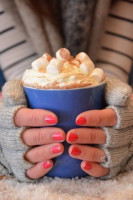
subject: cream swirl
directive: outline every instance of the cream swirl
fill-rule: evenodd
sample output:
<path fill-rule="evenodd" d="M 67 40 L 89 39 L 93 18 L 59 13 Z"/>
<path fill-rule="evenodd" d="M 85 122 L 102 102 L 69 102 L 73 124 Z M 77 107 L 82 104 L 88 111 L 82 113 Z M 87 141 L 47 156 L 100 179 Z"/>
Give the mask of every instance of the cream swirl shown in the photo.
<path fill-rule="evenodd" d="M 59 50 L 58 50 L 56 54 L 56 58 L 52 58 L 48 53 L 43 54 L 48 56 L 41 57 L 33 62 L 32 65 L 32 69 L 27 69 L 24 73 L 22 80 L 24 85 L 36 88 L 49 89 L 53 89 L 55 88 L 60 89 L 64 88 L 64 89 L 85 87 L 93 84 L 97 84 L 105 79 L 104 71 L 100 69 L 100 74 L 99 71 L 95 67 L 93 63 L 88 56 L 88 55 L 83 52 L 79 53 L 74 59 L 70 54 L 70 53 L 68 49 L 63 48 Z"/>

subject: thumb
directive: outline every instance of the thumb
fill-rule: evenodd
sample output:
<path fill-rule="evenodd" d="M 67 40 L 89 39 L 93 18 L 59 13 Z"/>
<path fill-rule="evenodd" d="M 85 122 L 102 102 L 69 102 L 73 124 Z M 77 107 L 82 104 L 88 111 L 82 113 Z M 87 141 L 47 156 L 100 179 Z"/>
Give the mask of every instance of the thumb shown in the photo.
<path fill-rule="evenodd" d="M 20 80 L 12 80 L 7 82 L 6 82 L 3 87 L 2 90 L 2 95 L 4 103 L 7 106 L 22 105 L 26 105 L 26 99 L 24 91 L 23 86 Z"/>
<path fill-rule="evenodd" d="M 123 106 L 125 106 L 127 101 L 130 96 L 132 92 L 132 91 L 131 87 L 127 84 L 118 79 L 111 78 L 107 78 L 107 80 L 105 90 L 105 100 L 108 105 Z"/>

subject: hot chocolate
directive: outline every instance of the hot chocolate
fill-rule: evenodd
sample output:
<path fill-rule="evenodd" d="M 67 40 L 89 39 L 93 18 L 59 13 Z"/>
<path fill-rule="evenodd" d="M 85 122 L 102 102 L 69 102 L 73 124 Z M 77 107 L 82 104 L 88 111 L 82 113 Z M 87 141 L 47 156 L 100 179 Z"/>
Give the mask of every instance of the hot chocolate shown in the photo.
<path fill-rule="evenodd" d="M 77 57 L 72 57 L 68 49 L 64 48 L 60 48 L 56 53 L 56 57 L 52 57 L 47 53 L 46 53 L 41 57 L 33 62 L 32 65 L 32 69 L 27 69 L 24 74 L 22 79 L 24 86 L 27 86 L 39 89 L 69 89 L 86 87 L 99 84 L 100 83 L 104 81 L 105 77 L 103 70 L 99 68 L 95 68 L 94 64 L 86 53 L 82 52 L 81 52 L 75 56 Z"/>

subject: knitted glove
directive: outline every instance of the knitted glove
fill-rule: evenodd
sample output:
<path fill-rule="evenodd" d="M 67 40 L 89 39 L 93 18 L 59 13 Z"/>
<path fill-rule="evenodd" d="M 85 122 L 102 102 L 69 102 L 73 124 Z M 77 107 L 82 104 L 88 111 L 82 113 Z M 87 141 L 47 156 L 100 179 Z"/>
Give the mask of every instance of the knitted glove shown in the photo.
<path fill-rule="evenodd" d="M 105 98 L 107 105 L 110 105 L 106 108 L 111 108 L 116 112 L 117 118 L 117 122 L 116 126 L 112 127 L 102 127 L 106 135 L 106 144 L 104 145 L 100 145 L 100 149 L 101 147 L 105 152 L 107 156 L 105 160 L 101 165 L 105 167 L 110 168 L 110 172 L 108 176 L 102 177 L 102 179 L 108 179 L 114 177 L 121 171 L 127 170 L 127 166 L 128 161 L 131 157 L 133 154 L 133 105 L 133 101 L 131 97 L 132 90 L 129 85 L 126 84 L 118 80 L 114 79 L 108 79 L 105 91 Z M 133 168 L 133 157 L 130 165 L 130 169 Z"/>
<path fill-rule="evenodd" d="M 16 127 L 14 123 L 14 118 L 15 114 L 18 110 L 19 109 L 23 107 L 26 107 L 26 100 L 25 96 L 21 82 L 17 80 L 13 80 L 6 83 L 3 88 L 2 93 L 3 98 L 3 102 L 0 102 L 0 154 L 0 175 L 8 173 L 10 174 L 14 174 L 18 180 L 23 181 L 31 182 L 31 179 L 27 178 L 25 174 L 25 170 L 31 167 L 31 164 L 24 159 L 24 155 L 26 151 L 28 151 L 29 148 L 22 142 L 21 137 L 22 132 L 25 130 L 25 127 Z"/>

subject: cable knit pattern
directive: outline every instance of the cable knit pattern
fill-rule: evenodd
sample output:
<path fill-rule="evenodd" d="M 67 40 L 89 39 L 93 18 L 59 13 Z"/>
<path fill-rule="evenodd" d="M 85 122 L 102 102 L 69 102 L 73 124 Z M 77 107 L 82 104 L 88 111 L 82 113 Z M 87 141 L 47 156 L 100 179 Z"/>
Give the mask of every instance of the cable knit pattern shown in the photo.
<path fill-rule="evenodd" d="M 101 180 L 105 180 L 113 178 L 120 172 L 121 168 L 121 166 L 118 166 L 110 168 L 110 171 L 108 175 L 100 178 Z"/>

